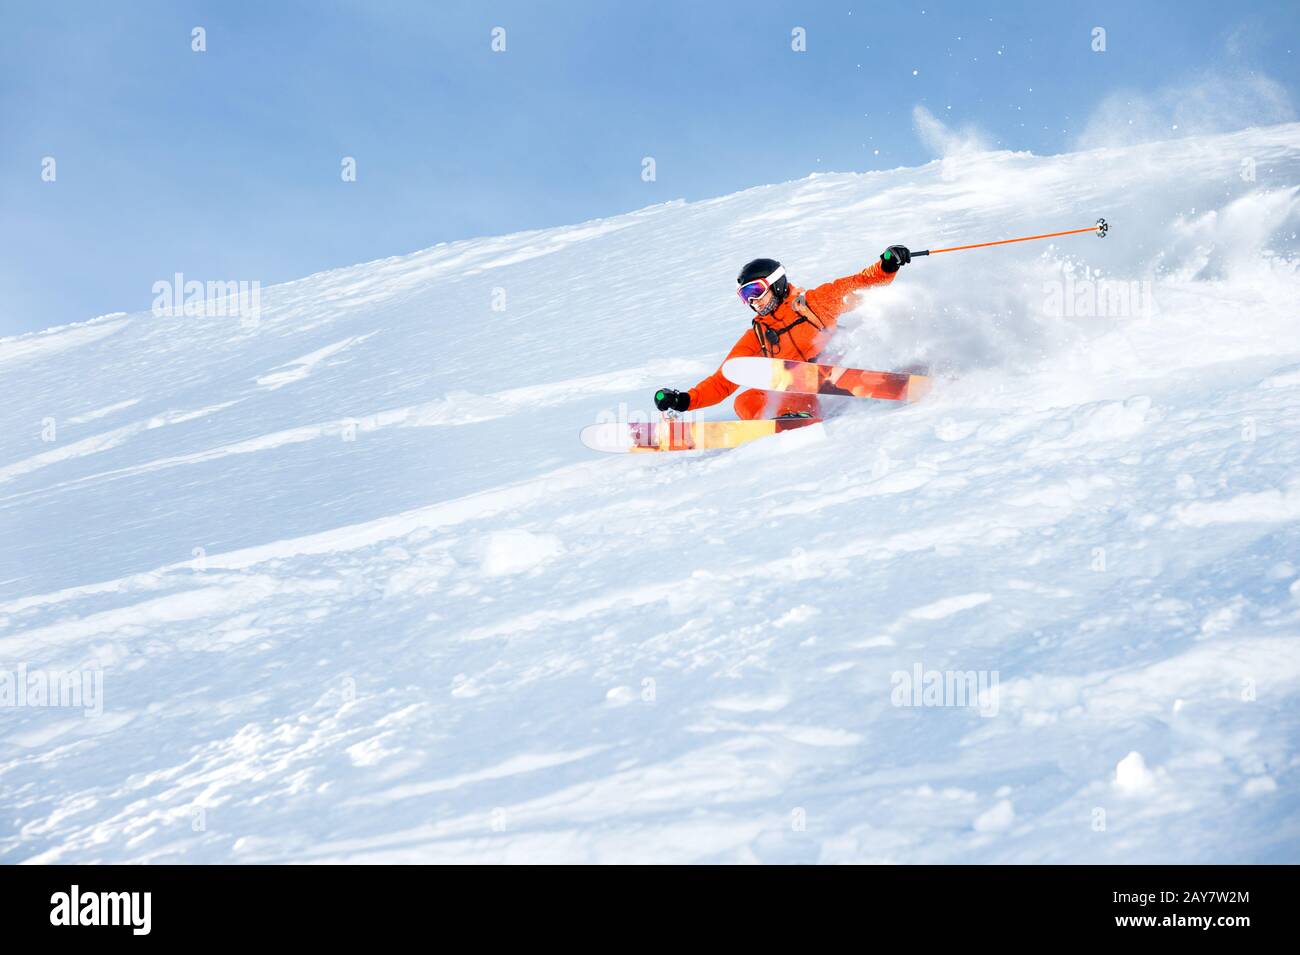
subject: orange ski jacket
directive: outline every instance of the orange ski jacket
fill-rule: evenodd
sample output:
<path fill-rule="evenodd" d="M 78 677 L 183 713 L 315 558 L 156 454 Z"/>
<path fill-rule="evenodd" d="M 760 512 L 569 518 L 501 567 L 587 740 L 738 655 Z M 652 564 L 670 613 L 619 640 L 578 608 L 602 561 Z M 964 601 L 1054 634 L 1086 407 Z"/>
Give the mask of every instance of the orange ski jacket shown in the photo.
<path fill-rule="evenodd" d="M 854 306 L 853 293 L 872 286 L 890 284 L 897 273 L 885 273 L 879 260 L 858 273 L 829 282 L 807 291 L 790 284 L 786 297 L 777 309 L 767 316 L 755 316 L 750 330 L 743 334 L 725 358 L 761 356 L 803 361 L 816 361 L 828 341 L 840 315 Z M 738 386 L 724 377 L 720 368 L 689 390 L 691 410 L 715 405 L 734 393 Z"/>

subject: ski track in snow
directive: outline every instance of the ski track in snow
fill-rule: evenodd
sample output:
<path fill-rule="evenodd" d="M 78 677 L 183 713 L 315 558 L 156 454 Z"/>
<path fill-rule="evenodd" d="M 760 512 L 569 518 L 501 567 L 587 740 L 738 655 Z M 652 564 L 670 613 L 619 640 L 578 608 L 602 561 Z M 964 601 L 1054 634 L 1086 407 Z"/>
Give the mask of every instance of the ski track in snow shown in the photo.
<path fill-rule="evenodd" d="M 264 289 L 261 321 L 118 315 L 0 342 L 8 398 L 0 410 L 0 703 L 0 860 L 8 862 L 570 861 L 715 862 L 1300 862 L 1296 796 L 1300 677 L 1300 248 L 1300 125 L 1045 158 L 1003 152 L 868 175 L 826 175 L 554 230 L 459 242 Z M 729 285 L 738 261 L 774 253 L 804 286 L 858 269 L 890 241 L 933 246 L 1077 224 L 1105 214 L 1111 234 L 916 261 L 845 320 L 837 344 L 846 362 L 887 369 L 928 361 L 938 377 L 934 393 L 912 407 L 838 403 L 827 423 L 717 454 L 599 457 L 576 442 L 583 424 L 646 409 L 654 386 L 688 387 L 714 367 L 748 322 Z M 1082 283 L 1150 281 L 1142 314 L 1051 316 L 1048 299 L 1065 274 Z M 998 675 L 997 692 L 958 706 L 898 705 L 895 678 L 922 670 Z M 100 707 L 13 705 L 18 669 L 103 675 Z M 1256 158 L 1257 182 L 1236 176 L 1238 156 Z M 645 262 L 672 282 L 647 288 Z"/>

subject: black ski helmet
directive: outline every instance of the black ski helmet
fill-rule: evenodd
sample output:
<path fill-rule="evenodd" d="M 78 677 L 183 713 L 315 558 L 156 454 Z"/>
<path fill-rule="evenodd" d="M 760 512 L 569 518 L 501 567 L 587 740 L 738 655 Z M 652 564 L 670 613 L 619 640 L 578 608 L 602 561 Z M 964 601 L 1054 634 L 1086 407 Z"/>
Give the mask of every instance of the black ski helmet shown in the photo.
<path fill-rule="evenodd" d="M 774 259 L 768 258 L 757 258 L 747 263 L 741 270 L 737 278 L 738 287 L 759 279 L 767 279 L 774 273 L 782 269 L 781 263 Z M 783 273 L 771 286 L 773 293 L 778 304 L 784 301 L 789 289 L 787 277 Z"/>

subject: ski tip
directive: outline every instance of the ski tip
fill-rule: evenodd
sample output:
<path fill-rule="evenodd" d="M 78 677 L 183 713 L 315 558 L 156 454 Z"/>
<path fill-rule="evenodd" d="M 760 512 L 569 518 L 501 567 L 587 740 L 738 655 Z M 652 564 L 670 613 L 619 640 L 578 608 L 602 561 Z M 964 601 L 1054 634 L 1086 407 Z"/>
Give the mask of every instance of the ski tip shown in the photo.
<path fill-rule="evenodd" d="M 634 444 L 632 432 L 627 423 L 615 422 L 608 422 L 586 426 L 582 429 L 579 436 L 582 443 L 591 450 L 609 453 L 624 453 L 630 451 Z"/>
<path fill-rule="evenodd" d="M 784 370 L 786 363 L 779 360 L 756 356 L 744 356 L 726 359 L 720 369 L 723 376 L 732 383 L 742 387 L 781 390 L 780 386 L 782 378 L 787 376 Z"/>
<path fill-rule="evenodd" d="M 744 368 L 745 358 L 731 358 L 724 361 L 720 369 L 724 377 L 733 383 L 742 384 L 745 382 L 737 380 Z"/>

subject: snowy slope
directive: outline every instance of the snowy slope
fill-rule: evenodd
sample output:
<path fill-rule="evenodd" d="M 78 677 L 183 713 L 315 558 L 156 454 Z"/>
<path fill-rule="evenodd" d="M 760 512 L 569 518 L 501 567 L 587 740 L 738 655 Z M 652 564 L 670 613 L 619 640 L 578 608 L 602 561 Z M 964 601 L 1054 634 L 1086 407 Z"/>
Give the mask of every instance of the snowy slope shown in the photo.
<path fill-rule="evenodd" d="M 882 173 L 830 175 L 553 230 L 456 243 L 265 289 L 257 328 L 229 319 L 120 315 L 0 342 L 0 671 L 102 673 L 103 713 L 31 705 L 0 707 L 0 861 L 563 861 L 1086 862 L 1299 861 L 1297 734 L 1300 724 L 1300 242 L 1300 125 L 1053 157 L 993 152 Z M 918 259 L 847 319 L 839 345 L 847 359 L 885 369 L 924 359 L 945 375 L 927 401 L 906 408 L 840 404 L 829 424 L 714 455 L 601 457 L 577 444 L 580 426 L 646 406 L 654 386 L 687 387 L 714 367 L 748 321 L 730 280 L 745 259 L 775 254 L 805 286 L 863 267 L 889 242 L 936 246 L 1088 225 L 1101 214 L 1112 234 Z M 896 706 L 894 673 L 996 671 L 999 691 L 980 706 Z M 1051 291 L 1100 271 L 1106 281 L 1150 281 L 1145 315 L 1060 315 Z"/>

